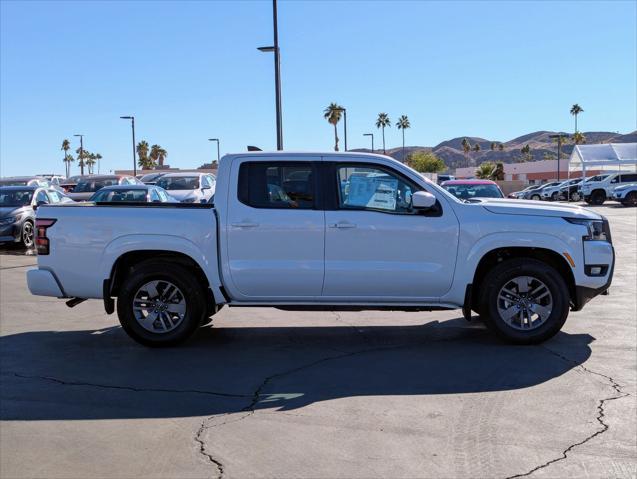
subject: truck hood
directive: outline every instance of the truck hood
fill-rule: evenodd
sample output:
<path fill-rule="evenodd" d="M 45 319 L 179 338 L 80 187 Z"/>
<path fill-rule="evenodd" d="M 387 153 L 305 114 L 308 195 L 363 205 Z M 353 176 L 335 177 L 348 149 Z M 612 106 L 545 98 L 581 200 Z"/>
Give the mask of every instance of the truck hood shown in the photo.
<path fill-rule="evenodd" d="M 525 200 L 489 199 L 483 199 L 479 202 L 485 209 L 492 213 L 501 214 L 560 217 L 591 219 L 601 219 L 601 216 L 587 209 L 574 205 L 555 203 L 545 203 L 537 201 Z"/>

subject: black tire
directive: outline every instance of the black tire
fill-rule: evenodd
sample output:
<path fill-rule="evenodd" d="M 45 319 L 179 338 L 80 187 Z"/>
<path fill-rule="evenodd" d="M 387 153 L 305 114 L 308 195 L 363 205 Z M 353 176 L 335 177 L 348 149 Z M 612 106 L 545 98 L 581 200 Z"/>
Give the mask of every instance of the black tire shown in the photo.
<path fill-rule="evenodd" d="M 541 199 L 540 195 L 536 194 L 530 197 L 531 200 L 540 201 Z"/>
<path fill-rule="evenodd" d="M 626 197 L 622 203 L 625 206 L 629 206 L 636 207 L 637 205 L 637 192 L 633 191 L 633 192 L 629 193 Z"/>
<path fill-rule="evenodd" d="M 557 201 L 558 199 L 558 192 L 553 192 L 550 199 L 552 200 L 550 201 Z"/>
<path fill-rule="evenodd" d="M 600 190 L 595 190 L 591 195 L 590 200 L 590 204 L 598 206 L 603 204 L 606 200 L 606 196 L 605 192 Z"/>
<path fill-rule="evenodd" d="M 20 241 L 24 248 L 29 249 L 33 248 L 35 243 L 34 241 L 35 237 L 34 223 L 30 220 L 25 220 L 23 223 L 20 234 Z"/>
<path fill-rule="evenodd" d="M 516 258 L 504 261 L 493 268 L 484 279 L 481 290 L 483 290 L 481 312 L 487 313 L 481 315 L 487 327 L 500 338 L 510 343 L 519 344 L 535 344 L 540 343 L 552 337 L 559 332 L 566 320 L 569 312 L 569 292 L 566 282 L 556 270 L 544 262 L 530 258 Z M 527 330 L 516 329 L 507 323 L 501 316 L 498 309 L 498 296 L 501 290 L 509 281 L 520 276 L 529 276 L 537 279 L 546 285 L 551 294 L 552 300 L 552 309 L 545 322 L 533 329 Z"/>
<path fill-rule="evenodd" d="M 134 340 L 143 345 L 153 347 L 161 347 L 174 346 L 187 340 L 199 327 L 207 311 L 205 290 L 197 280 L 192 271 L 180 264 L 172 262 L 150 260 L 141 263 L 133 267 L 119 291 L 117 303 L 117 311 L 120 323 L 127 334 Z M 137 292 L 146 284 L 155 280 L 171 282 L 182 292 L 186 307 L 183 318 L 176 328 L 167 332 L 152 332 L 147 330 L 138 322 L 133 311 L 133 301 Z"/>

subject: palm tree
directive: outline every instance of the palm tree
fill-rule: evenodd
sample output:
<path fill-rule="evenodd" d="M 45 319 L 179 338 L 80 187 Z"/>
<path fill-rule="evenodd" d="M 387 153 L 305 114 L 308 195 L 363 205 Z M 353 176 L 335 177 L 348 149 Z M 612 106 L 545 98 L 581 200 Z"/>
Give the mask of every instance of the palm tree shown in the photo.
<path fill-rule="evenodd" d="M 66 171 L 66 175 L 67 179 L 70 175 L 70 171 L 71 163 L 72 162 L 74 161 L 74 157 L 70 154 L 66 154 L 64 160 Z"/>
<path fill-rule="evenodd" d="M 163 166 L 165 158 L 167 157 L 167 151 L 160 146 L 156 144 L 152 145 L 149 157 L 155 165 Z"/>
<path fill-rule="evenodd" d="M 462 141 L 462 145 L 465 157 L 465 160 L 468 166 L 469 163 L 468 158 L 468 154 L 471 149 L 471 145 L 468 139 L 466 138 L 465 137 Z"/>
<path fill-rule="evenodd" d="M 93 166 L 96 162 L 96 157 L 94 153 L 86 152 L 85 153 L 86 159 L 85 164 L 87 165 L 89 174 L 93 174 Z"/>
<path fill-rule="evenodd" d="M 578 130 L 577 123 L 577 118 L 580 113 L 584 112 L 583 108 L 581 108 L 578 104 L 574 104 L 571 108 L 569 113 L 575 117 L 575 132 L 576 134 Z"/>
<path fill-rule="evenodd" d="M 499 151 L 503 151 L 504 149 L 504 145 L 501 143 L 499 143 L 498 147 Z"/>
<path fill-rule="evenodd" d="M 376 121 L 376 127 L 378 128 L 382 128 L 383 153 L 386 154 L 385 145 L 385 135 L 384 133 L 385 127 L 390 127 L 391 125 L 390 119 L 386 113 L 382 112 L 378 114 L 378 117 Z"/>
<path fill-rule="evenodd" d="M 396 123 L 397 128 L 402 131 L 402 161 L 405 162 L 405 129 L 411 128 L 410 127 L 410 122 L 407 116 L 406 115 L 401 115 Z"/>
<path fill-rule="evenodd" d="M 150 159 L 148 155 L 149 151 L 149 144 L 144 139 L 138 143 L 136 148 L 138 157 L 138 166 L 144 169 L 151 169 L 153 165 L 152 159 Z"/>
<path fill-rule="evenodd" d="M 480 143 L 476 143 L 473 148 L 473 149 L 475 152 L 479 152 L 481 149 L 480 145 L 478 144 Z"/>
<path fill-rule="evenodd" d="M 80 147 L 76 149 L 76 150 L 78 162 L 78 166 L 80 166 L 80 174 L 84 176 L 84 170 L 86 154 L 86 150 L 84 150 Z"/>
<path fill-rule="evenodd" d="M 483 179 L 489 179 L 493 176 L 496 169 L 496 165 L 492 162 L 482 162 L 475 171 L 476 178 Z"/>
<path fill-rule="evenodd" d="M 70 142 L 68 139 L 64 139 L 62 143 L 61 150 L 65 151 L 64 152 L 64 158 L 63 160 L 66 166 L 66 173 L 67 179 L 70 175 L 70 161 L 72 161 L 73 160 L 68 160 L 69 156 L 68 151 L 70 148 Z"/>
<path fill-rule="evenodd" d="M 98 164 L 98 174 L 99 172 L 99 163 L 102 158 L 102 155 L 98 153 L 96 154 L 95 155 L 95 159 L 97 160 Z"/>
<path fill-rule="evenodd" d="M 584 134 L 576 131 L 573 136 L 573 140 L 576 145 L 586 143 L 586 138 Z"/>
<path fill-rule="evenodd" d="M 343 107 L 332 101 L 329 106 L 324 109 L 324 117 L 334 128 L 334 133 L 335 141 L 334 150 L 339 151 L 338 145 L 339 141 L 337 129 L 337 125 L 341 118 L 343 111 Z"/>

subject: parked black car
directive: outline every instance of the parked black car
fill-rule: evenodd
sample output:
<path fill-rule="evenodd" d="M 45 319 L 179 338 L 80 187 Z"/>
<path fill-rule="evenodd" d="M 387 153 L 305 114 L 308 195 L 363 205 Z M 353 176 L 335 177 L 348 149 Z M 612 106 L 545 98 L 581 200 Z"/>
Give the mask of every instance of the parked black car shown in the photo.
<path fill-rule="evenodd" d="M 60 192 L 50 187 L 28 186 L 8 186 L 0 188 L 0 243 L 10 242 L 21 243 L 27 248 L 33 247 L 35 232 L 35 211 L 41 204 L 52 204 L 72 201 Z"/>

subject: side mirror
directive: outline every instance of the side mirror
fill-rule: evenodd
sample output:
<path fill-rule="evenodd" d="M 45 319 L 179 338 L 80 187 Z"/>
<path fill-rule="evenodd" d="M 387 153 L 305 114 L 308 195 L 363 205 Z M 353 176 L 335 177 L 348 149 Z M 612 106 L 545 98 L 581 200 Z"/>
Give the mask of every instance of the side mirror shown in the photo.
<path fill-rule="evenodd" d="M 416 209 L 431 209 L 436 204 L 436 200 L 435 196 L 430 193 L 423 191 L 419 191 L 412 194 L 412 207 Z"/>
<path fill-rule="evenodd" d="M 202 186 L 201 188 L 202 192 L 204 190 L 208 190 L 212 188 L 209 186 Z"/>

